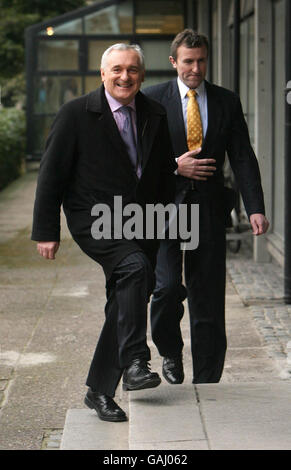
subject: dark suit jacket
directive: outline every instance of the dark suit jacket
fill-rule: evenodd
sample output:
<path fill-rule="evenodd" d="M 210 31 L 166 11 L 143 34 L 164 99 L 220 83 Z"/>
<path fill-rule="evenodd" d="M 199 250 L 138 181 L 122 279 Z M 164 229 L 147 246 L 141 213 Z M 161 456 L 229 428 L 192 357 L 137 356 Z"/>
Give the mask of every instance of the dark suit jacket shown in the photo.
<path fill-rule="evenodd" d="M 244 118 L 239 97 L 230 90 L 205 82 L 208 104 L 208 128 L 201 152 L 196 158 L 215 158 L 217 168 L 213 176 L 206 181 L 195 181 L 195 185 L 199 193 L 212 197 L 224 197 L 225 192 L 221 190 L 224 185 L 223 167 L 226 151 L 240 190 L 248 216 L 254 213 L 265 213 L 263 194 L 258 163 L 250 143 L 248 129 Z M 174 80 L 153 86 L 143 90 L 146 95 L 158 101 L 166 108 L 170 133 L 175 156 L 177 157 L 188 151 L 183 118 L 181 101 L 176 78 Z M 190 180 L 181 176 L 176 176 L 176 201 L 181 202 L 190 185 Z"/>
<path fill-rule="evenodd" d="M 153 261 L 157 245 L 157 241 L 133 240 L 94 240 L 91 235 L 91 228 L 94 218 L 90 213 L 94 204 L 104 203 L 113 208 L 113 200 L 116 195 L 122 196 L 124 205 L 134 201 L 143 207 L 147 204 L 161 202 L 165 204 L 174 200 L 175 186 L 174 173 L 176 166 L 170 141 L 165 110 L 161 105 L 146 97 L 140 91 L 136 97 L 138 147 L 139 158 L 142 163 L 142 178 L 138 179 L 132 166 L 124 144 L 105 96 L 103 84 L 99 89 L 65 104 L 58 113 L 51 130 L 41 162 L 35 201 L 32 236 L 33 241 L 60 241 L 60 208 L 62 204 L 72 236 L 84 251 L 102 266 L 108 279 L 116 264 L 129 253 L 143 249 Z"/>

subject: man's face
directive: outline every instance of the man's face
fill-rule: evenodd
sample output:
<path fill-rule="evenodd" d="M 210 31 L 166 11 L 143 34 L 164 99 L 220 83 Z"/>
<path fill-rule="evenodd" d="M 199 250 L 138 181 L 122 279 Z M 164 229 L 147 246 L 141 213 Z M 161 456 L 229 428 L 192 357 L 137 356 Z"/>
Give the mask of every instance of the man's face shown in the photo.
<path fill-rule="evenodd" d="M 178 75 L 182 82 L 190 88 L 193 89 L 197 88 L 202 82 L 205 78 L 207 71 L 208 54 L 206 46 L 194 48 L 188 48 L 183 45 L 177 48 L 177 58 L 176 62 L 171 55 L 170 60 L 174 68 L 176 68 Z"/>
<path fill-rule="evenodd" d="M 144 78 L 144 71 L 141 66 L 138 53 L 133 50 L 112 50 L 108 56 L 105 68 L 101 70 L 101 75 L 105 88 L 111 96 L 124 105 L 129 104 L 139 90 Z"/>

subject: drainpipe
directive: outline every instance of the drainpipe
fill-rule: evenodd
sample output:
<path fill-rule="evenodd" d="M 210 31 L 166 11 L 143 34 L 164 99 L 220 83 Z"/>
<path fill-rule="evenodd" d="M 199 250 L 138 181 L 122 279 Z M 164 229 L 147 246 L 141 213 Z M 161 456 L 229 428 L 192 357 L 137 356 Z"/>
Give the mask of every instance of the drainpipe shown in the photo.
<path fill-rule="evenodd" d="M 235 0 L 234 3 L 234 92 L 238 94 L 240 93 L 240 0 Z"/>
<path fill-rule="evenodd" d="M 286 72 L 286 84 L 285 117 L 285 250 L 284 254 L 285 258 L 284 271 L 284 299 L 286 304 L 291 304 L 291 196 L 290 198 L 291 192 L 291 32 L 290 28 L 291 22 L 291 0 L 286 0 L 286 12 L 285 16 L 286 24 L 285 58 Z"/>

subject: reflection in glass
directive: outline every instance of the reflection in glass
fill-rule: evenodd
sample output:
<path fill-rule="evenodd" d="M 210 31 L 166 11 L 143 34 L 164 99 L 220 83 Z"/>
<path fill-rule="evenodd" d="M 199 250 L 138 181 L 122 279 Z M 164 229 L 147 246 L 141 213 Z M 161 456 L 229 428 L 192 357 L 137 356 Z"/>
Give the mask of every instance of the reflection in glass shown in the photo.
<path fill-rule="evenodd" d="M 218 4 L 217 0 L 214 0 L 212 4 L 212 45 L 211 49 L 212 71 L 212 82 L 217 84 L 218 82 L 218 28 Z"/>
<path fill-rule="evenodd" d="M 171 41 L 161 40 L 151 40 L 147 41 L 141 41 L 140 44 L 144 52 L 145 60 L 146 70 L 171 70 L 172 66 L 169 60 L 170 50 Z"/>
<path fill-rule="evenodd" d="M 284 202 L 285 180 L 284 175 L 285 165 L 284 161 L 285 153 L 285 88 L 286 84 L 285 77 L 286 72 L 285 59 L 285 50 L 284 46 L 285 40 L 285 2 L 282 0 L 273 3 L 274 13 L 274 57 L 273 61 L 274 87 L 273 91 L 274 109 L 273 117 L 274 147 L 274 173 L 273 177 L 274 185 L 274 204 L 273 229 L 275 234 L 284 240 Z"/>
<path fill-rule="evenodd" d="M 88 69 L 91 70 L 100 70 L 101 57 L 102 57 L 104 51 L 118 41 L 114 41 L 114 39 L 110 40 L 96 40 L 89 41 L 88 46 Z M 129 40 L 122 40 L 123 43 L 129 44 Z"/>
<path fill-rule="evenodd" d="M 132 1 L 127 1 L 120 4 L 114 5 L 104 8 L 85 17 L 85 34 L 124 34 L 133 32 L 133 18 Z"/>
<path fill-rule="evenodd" d="M 45 40 L 39 42 L 38 49 L 38 71 L 61 70 L 78 70 L 79 65 L 78 56 L 78 40 Z"/>
<path fill-rule="evenodd" d="M 85 93 L 88 93 L 95 90 L 96 88 L 100 87 L 100 86 L 102 83 L 101 77 L 96 75 L 97 76 L 87 76 L 85 79 Z"/>
<path fill-rule="evenodd" d="M 184 29 L 184 21 L 183 2 L 176 0 L 147 0 L 146 2 L 142 0 L 136 0 L 136 32 L 139 34 L 175 34 Z"/>
<path fill-rule="evenodd" d="M 61 35 L 72 34 L 81 34 L 82 32 L 82 20 L 83 19 L 79 18 L 78 19 L 72 20 L 59 25 L 47 27 L 47 28 L 39 33 L 40 36 L 46 35 L 63 34 Z"/>
<path fill-rule="evenodd" d="M 34 139 L 33 146 L 34 144 L 33 152 L 37 154 L 42 154 L 44 150 L 46 141 L 53 121 L 54 120 L 54 116 L 43 116 L 41 117 L 39 116 L 34 119 Z"/>
<path fill-rule="evenodd" d="M 61 105 L 82 94 L 81 79 L 80 77 L 72 77 L 66 76 L 59 77 L 44 76 L 36 78 L 35 89 L 35 95 L 34 99 L 35 105 L 35 113 L 56 113 Z"/>
<path fill-rule="evenodd" d="M 165 82 L 176 78 L 176 73 L 171 73 L 173 74 L 161 75 L 157 75 L 145 76 L 145 80 L 142 84 L 141 90 L 149 86 L 150 86 Z"/>

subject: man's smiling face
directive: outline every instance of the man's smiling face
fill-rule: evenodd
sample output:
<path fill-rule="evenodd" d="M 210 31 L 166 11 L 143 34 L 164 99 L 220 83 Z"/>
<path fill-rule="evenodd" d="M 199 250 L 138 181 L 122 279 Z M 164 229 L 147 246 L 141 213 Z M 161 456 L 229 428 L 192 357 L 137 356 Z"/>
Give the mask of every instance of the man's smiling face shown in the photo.
<path fill-rule="evenodd" d="M 124 105 L 129 104 L 139 90 L 144 78 L 144 71 L 141 65 L 139 56 L 137 52 L 133 50 L 112 50 L 106 60 L 106 64 L 104 68 L 101 68 L 101 75 L 105 88 L 111 96 Z"/>

